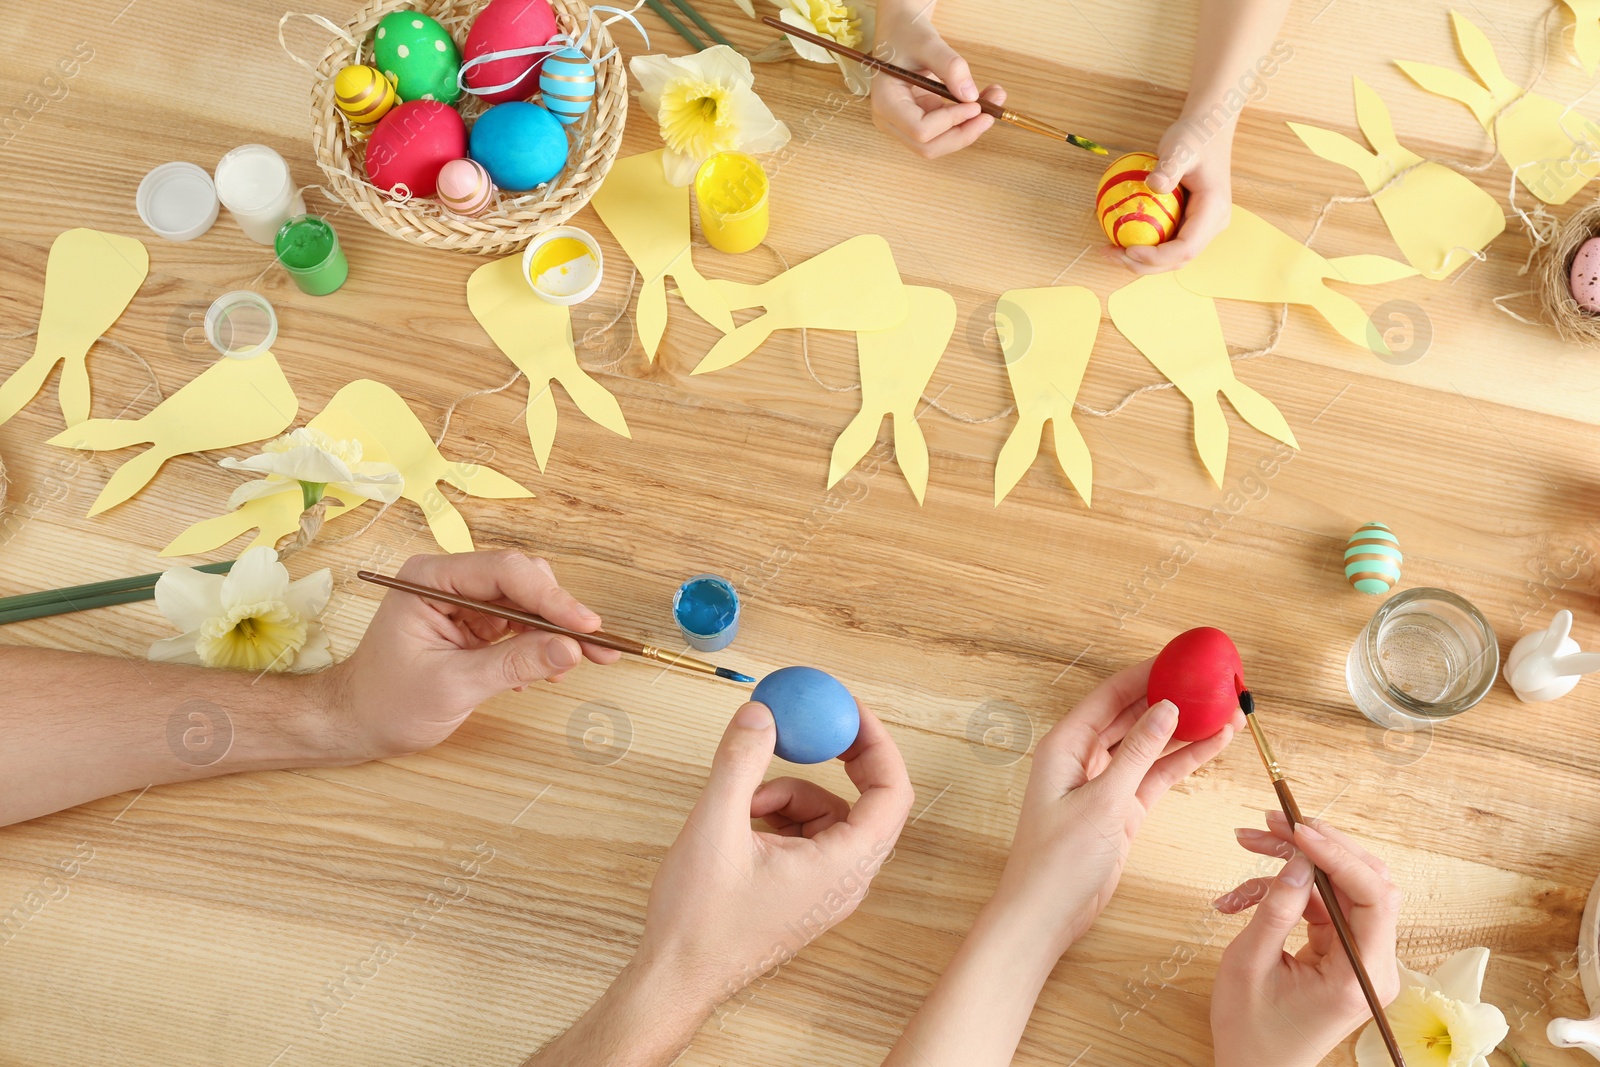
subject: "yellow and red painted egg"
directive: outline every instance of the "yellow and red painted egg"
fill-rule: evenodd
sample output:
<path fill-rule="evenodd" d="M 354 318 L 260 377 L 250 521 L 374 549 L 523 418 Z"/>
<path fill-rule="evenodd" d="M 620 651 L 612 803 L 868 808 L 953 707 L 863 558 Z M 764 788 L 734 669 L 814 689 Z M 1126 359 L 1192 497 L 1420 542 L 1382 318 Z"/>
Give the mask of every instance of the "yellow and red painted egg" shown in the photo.
<path fill-rule="evenodd" d="M 335 105 L 352 123 L 363 125 L 376 124 L 398 101 L 394 83 L 374 67 L 357 64 L 344 67 L 334 78 Z"/>
<path fill-rule="evenodd" d="M 1143 152 L 1127 153 L 1113 162 L 1101 178 L 1097 191 L 1096 214 L 1107 237 L 1112 244 L 1122 247 L 1158 245 L 1172 238 L 1181 223 L 1186 194 L 1181 186 L 1168 193 L 1157 193 L 1148 187 L 1146 180 L 1159 161 L 1154 154 Z"/>
<path fill-rule="evenodd" d="M 485 168 L 475 160 L 462 158 L 449 161 L 440 170 L 437 180 L 437 196 L 446 210 L 453 214 L 464 217 L 475 217 L 482 214 L 493 202 L 496 190 Z"/>

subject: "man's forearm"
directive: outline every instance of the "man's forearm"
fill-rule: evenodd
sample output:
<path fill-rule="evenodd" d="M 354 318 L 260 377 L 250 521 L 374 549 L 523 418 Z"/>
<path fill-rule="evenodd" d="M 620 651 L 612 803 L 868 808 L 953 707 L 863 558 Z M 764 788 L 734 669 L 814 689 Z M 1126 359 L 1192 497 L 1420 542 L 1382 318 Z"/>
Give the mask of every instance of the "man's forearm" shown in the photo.
<path fill-rule="evenodd" d="M 25 647 L 0 647 L 0 782 L 0 826 L 15 823 L 126 790 L 241 771 L 358 762 L 351 731 L 341 725 L 336 710 L 336 683 L 331 671 L 316 675 L 250 674 Z"/>

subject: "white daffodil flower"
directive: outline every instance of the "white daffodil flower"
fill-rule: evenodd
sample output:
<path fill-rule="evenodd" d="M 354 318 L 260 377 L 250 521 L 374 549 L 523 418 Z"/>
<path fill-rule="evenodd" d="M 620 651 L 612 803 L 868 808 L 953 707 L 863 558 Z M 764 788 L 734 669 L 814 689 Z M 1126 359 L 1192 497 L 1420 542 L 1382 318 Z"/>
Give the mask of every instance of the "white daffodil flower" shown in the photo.
<path fill-rule="evenodd" d="M 870 51 L 873 34 L 873 14 L 871 9 L 859 3 L 842 3 L 837 0 L 775 0 L 782 21 L 859 51 Z M 800 38 L 789 36 L 788 41 L 800 58 L 819 63 L 837 63 L 843 74 L 847 86 L 854 95 L 864 95 L 870 90 L 870 73 L 858 63 Z"/>
<path fill-rule="evenodd" d="M 263 479 L 242 484 L 230 495 L 229 508 L 234 509 L 249 501 L 282 492 L 297 491 L 302 494 L 304 508 L 310 508 L 330 490 L 345 504 L 357 503 L 356 498 L 392 503 L 404 489 L 403 477 L 393 464 L 363 461 L 360 440 L 338 440 L 317 429 L 302 426 L 264 445 L 260 454 L 241 460 L 226 458 L 219 460 L 221 467 L 267 475 Z"/>
<path fill-rule="evenodd" d="M 1484 947 L 1465 949 L 1446 960 L 1430 977 L 1399 966 L 1402 990 L 1385 1011 L 1409 1067 L 1488 1067 L 1487 1057 L 1508 1034 L 1508 1024 L 1500 1009 L 1480 1001 L 1481 989 L 1490 952 Z M 1375 1022 L 1364 1029 L 1355 1048 L 1358 1067 L 1384 1067 L 1391 1062 Z"/>
<path fill-rule="evenodd" d="M 155 642 L 148 653 L 151 660 L 251 671 L 314 671 L 332 664 L 328 638 L 318 619 L 331 599 L 331 572 L 325 568 L 294 582 L 272 548 L 261 545 L 242 554 L 227 574 L 212 574 L 181 567 L 164 571 L 155 588 L 155 603 L 167 620 L 183 631 L 181 635 Z"/>
<path fill-rule="evenodd" d="M 629 68 L 640 84 L 639 104 L 657 119 L 667 150 L 663 161 L 668 181 L 684 187 L 692 182 L 700 165 L 711 156 L 722 151 L 772 152 L 789 142 L 790 133 L 753 91 L 754 77 L 747 59 L 729 47 L 719 45 L 688 56 L 643 55 L 632 58 Z"/>

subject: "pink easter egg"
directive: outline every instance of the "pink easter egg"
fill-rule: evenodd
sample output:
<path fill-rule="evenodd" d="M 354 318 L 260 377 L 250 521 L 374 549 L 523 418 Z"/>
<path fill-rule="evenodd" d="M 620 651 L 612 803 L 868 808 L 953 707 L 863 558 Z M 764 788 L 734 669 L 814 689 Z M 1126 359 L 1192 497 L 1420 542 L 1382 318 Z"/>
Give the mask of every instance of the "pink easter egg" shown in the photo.
<path fill-rule="evenodd" d="M 437 183 L 437 196 L 447 211 L 460 216 L 474 217 L 483 213 L 493 201 L 496 189 L 485 168 L 476 161 L 466 157 L 447 162 L 439 172 Z"/>
<path fill-rule="evenodd" d="M 1569 290 L 1582 311 L 1600 315 L 1600 237 L 1593 237 L 1579 247 L 1572 264 L 1569 280 Z"/>

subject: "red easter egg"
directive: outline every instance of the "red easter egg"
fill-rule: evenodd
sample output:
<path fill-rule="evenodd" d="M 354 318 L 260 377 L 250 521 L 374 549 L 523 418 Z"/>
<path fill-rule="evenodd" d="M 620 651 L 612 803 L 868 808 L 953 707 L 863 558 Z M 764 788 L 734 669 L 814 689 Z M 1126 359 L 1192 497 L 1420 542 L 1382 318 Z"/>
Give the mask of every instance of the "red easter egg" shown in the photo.
<path fill-rule="evenodd" d="M 560 30 L 549 0 L 492 0 L 473 21 L 462 53 L 463 65 L 478 57 L 491 53 L 536 47 L 547 44 Z M 539 74 L 545 55 L 534 55 L 503 58 L 475 65 L 466 70 L 462 80 L 469 90 L 512 83 L 509 88 L 478 96 L 489 104 L 526 100 L 539 90 Z"/>
<path fill-rule="evenodd" d="M 438 101 L 416 100 L 393 107 L 377 124 L 367 146 L 365 163 L 368 179 L 382 191 L 394 193 L 397 186 L 404 185 L 412 196 L 431 197 L 436 193 L 438 174 L 446 162 L 467 156 L 467 130 L 461 115 L 451 106 Z"/>
<path fill-rule="evenodd" d="M 1151 670 L 1147 691 L 1150 705 L 1166 698 L 1179 708 L 1179 720 L 1173 738 L 1182 741 L 1198 741 L 1212 736 L 1222 729 L 1239 709 L 1239 693 L 1245 689 L 1240 656 L 1231 639 L 1221 630 L 1208 626 L 1185 631 L 1168 643 L 1157 656 Z"/>

